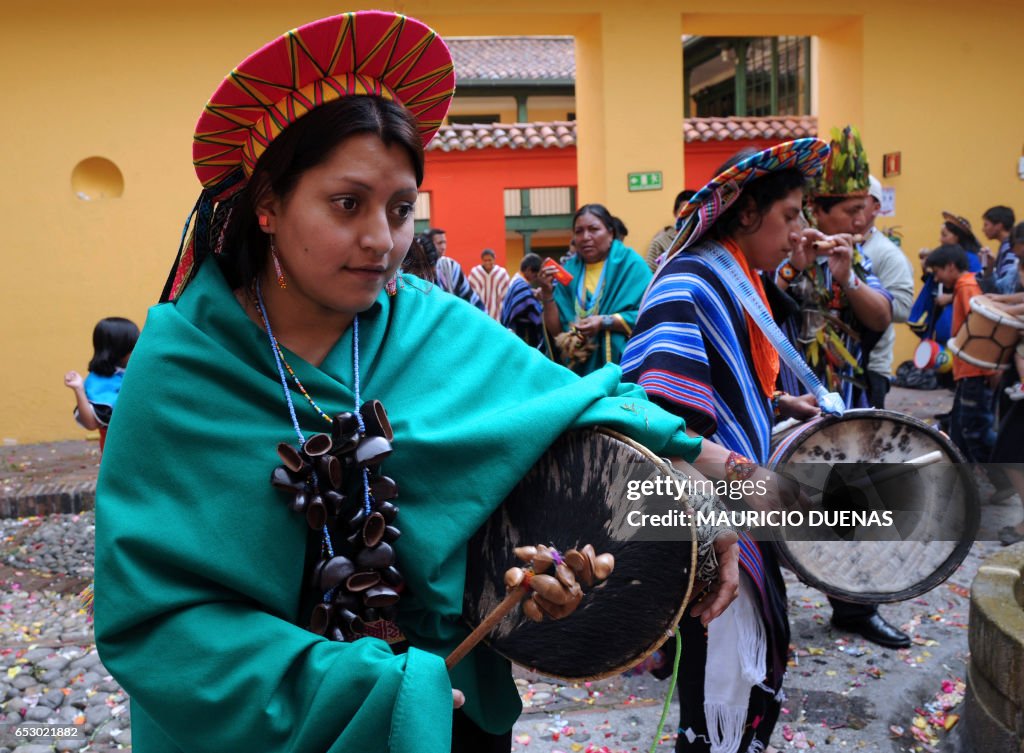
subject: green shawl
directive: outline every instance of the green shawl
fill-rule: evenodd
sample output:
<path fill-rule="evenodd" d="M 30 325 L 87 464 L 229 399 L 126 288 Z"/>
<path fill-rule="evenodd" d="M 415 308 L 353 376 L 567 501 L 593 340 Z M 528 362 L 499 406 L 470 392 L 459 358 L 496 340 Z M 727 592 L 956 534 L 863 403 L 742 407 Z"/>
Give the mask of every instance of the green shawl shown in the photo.
<path fill-rule="evenodd" d="M 300 604 L 305 559 L 319 539 L 268 482 L 278 441 L 296 441 L 266 336 L 244 314 L 213 261 L 204 265 L 179 302 L 153 307 L 126 375 L 104 454 L 97 497 L 96 637 L 103 662 L 132 697 L 133 743 L 137 753 L 248 751 L 444 753 L 450 749 L 451 686 L 466 692 L 466 714 L 493 733 L 508 731 L 521 709 L 507 662 L 481 646 L 448 675 L 442 659 L 469 631 L 460 621 L 467 540 L 554 439 L 568 429 L 600 424 L 627 433 L 657 452 L 694 458 L 700 443 L 686 436 L 680 419 L 656 408 L 636 385 L 621 384 L 618 367 L 609 367 L 581 380 L 463 301 L 413 278 L 394 298 L 382 297 L 359 318 L 362 399 L 382 399 L 393 425 L 395 451 L 382 468 L 400 484 L 398 566 L 408 581 L 398 622 L 414 648 L 396 657 L 386 643 L 369 637 L 350 644 L 332 643 L 305 630 L 309 604 Z M 351 327 L 318 368 L 287 352 L 288 360 L 312 396 L 330 415 L 354 407 Z M 300 394 L 292 392 L 300 423 L 307 434 L 327 428 Z"/>
<path fill-rule="evenodd" d="M 632 249 L 623 245 L 619 240 L 614 240 L 605 263 L 599 301 L 590 315 L 619 315 L 631 332 L 634 327 L 639 313 L 640 302 L 652 276 L 652 272 L 644 260 Z M 564 266 L 574 279 L 569 286 L 556 284 L 554 292 L 555 301 L 558 307 L 562 330 L 566 331 L 578 317 L 576 309 L 576 297 L 582 292 L 588 308 L 593 305 L 590 294 L 583 290 L 586 264 L 578 254 L 566 262 Z M 618 332 L 611 332 L 611 358 L 606 354 L 606 336 L 602 331 L 596 339 L 597 347 L 586 362 L 575 370 L 580 374 L 589 374 L 609 363 L 619 363 L 629 336 Z"/>

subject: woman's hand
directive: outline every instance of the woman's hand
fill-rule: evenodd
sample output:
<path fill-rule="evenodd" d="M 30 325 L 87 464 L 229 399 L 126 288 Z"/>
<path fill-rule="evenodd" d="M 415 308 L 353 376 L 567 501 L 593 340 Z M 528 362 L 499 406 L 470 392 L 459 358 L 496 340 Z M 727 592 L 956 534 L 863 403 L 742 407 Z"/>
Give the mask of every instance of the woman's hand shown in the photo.
<path fill-rule="evenodd" d="M 808 393 L 800 396 L 787 395 L 779 396 L 778 403 L 781 418 L 792 418 L 800 420 L 804 420 L 816 417 L 820 414 L 820 409 L 813 394 Z"/>
<path fill-rule="evenodd" d="M 575 322 L 576 329 L 582 334 L 587 337 L 593 337 L 599 334 L 603 329 L 602 320 L 602 316 L 589 316 Z"/>
<path fill-rule="evenodd" d="M 465 702 L 465 697 L 462 691 L 456 689 L 452 689 L 453 707 L 455 710 L 463 706 Z"/>
<path fill-rule="evenodd" d="M 738 536 L 734 531 L 728 530 L 717 536 L 713 545 L 719 564 L 718 579 L 709 586 L 708 590 L 690 610 L 691 616 L 700 618 L 703 626 L 707 626 L 711 621 L 723 614 L 726 608 L 737 598 L 739 589 L 739 548 L 737 542 Z"/>
<path fill-rule="evenodd" d="M 80 374 L 76 371 L 73 370 L 66 373 L 64 377 L 64 385 L 72 389 L 77 390 L 83 388 L 84 384 L 84 381 Z"/>
<path fill-rule="evenodd" d="M 541 292 L 541 296 L 542 300 L 552 298 L 554 289 L 554 278 L 555 270 L 548 268 L 542 266 L 538 273 L 537 278 L 538 288 Z"/>

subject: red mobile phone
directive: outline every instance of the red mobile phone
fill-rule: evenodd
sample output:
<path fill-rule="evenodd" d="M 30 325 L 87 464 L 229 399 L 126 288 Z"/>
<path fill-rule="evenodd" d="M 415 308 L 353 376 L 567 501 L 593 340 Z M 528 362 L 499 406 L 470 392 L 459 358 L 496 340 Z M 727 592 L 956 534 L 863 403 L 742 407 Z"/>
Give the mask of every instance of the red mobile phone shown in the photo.
<path fill-rule="evenodd" d="M 573 278 L 570 273 L 555 260 L 549 257 L 543 262 L 542 267 L 554 270 L 554 279 L 561 284 L 567 286 L 571 283 Z"/>

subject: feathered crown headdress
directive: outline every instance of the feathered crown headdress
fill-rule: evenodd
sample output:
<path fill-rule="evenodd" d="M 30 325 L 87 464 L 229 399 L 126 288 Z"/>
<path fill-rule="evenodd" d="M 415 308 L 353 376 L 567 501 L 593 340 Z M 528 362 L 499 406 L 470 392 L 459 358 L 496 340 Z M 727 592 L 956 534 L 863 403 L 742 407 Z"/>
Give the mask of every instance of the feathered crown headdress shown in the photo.
<path fill-rule="evenodd" d="M 869 188 L 869 168 L 866 154 L 862 145 L 859 132 L 855 127 L 847 125 L 841 132 L 838 128 L 832 128 L 831 152 L 830 156 L 814 184 L 812 194 L 819 197 L 867 196 Z"/>

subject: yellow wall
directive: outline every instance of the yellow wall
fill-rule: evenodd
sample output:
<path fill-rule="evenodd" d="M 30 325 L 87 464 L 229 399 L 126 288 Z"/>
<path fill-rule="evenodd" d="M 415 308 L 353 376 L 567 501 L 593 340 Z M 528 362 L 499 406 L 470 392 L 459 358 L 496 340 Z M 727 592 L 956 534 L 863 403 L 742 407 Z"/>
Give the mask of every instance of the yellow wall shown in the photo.
<path fill-rule="evenodd" d="M 82 436 L 69 417 L 73 400 L 60 381 L 67 368 L 84 369 L 91 354 L 90 333 L 97 318 L 126 315 L 141 323 L 159 293 L 198 188 L 190 165 L 192 128 L 206 99 L 228 70 L 252 50 L 284 30 L 338 10 L 337 3 L 316 0 L 295 6 L 262 0 L 240 4 L 214 1 L 149 4 L 122 0 L 22 2 L 6 9 L 0 36 L 4 58 L 0 76 L 9 105 L 0 124 L 5 161 L 0 203 L 4 229 L 4 272 L 0 277 L 0 312 L 8 361 L 0 391 L 0 439 L 27 441 Z M 815 100 L 822 129 L 855 121 L 877 170 L 883 151 L 902 151 L 903 175 L 884 181 L 897 190 L 897 215 L 884 223 L 902 226 L 907 250 L 934 244 L 941 209 L 966 214 L 977 227 L 986 207 L 1005 202 L 1024 215 L 1024 186 L 1014 170 L 1023 145 L 1017 31 L 1024 26 L 1024 6 L 1014 0 L 982 0 L 969 4 L 947 0 L 776 0 L 768 14 L 762 0 L 721 0 L 710 15 L 699 0 L 655 0 L 630 6 L 618 0 L 520 0 L 514 14 L 501 7 L 493 13 L 460 0 L 411 0 L 377 4 L 419 15 L 445 35 L 571 34 L 577 38 L 577 114 L 579 121 L 579 201 L 603 201 L 640 235 L 664 224 L 665 207 L 683 177 L 679 134 L 682 105 L 680 34 L 818 35 Z M 73 166 L 91 156 L 114 161 L 125 179 L 122 198 L 85 202 L 71 195 Z M 666 191 L 630 194 L 626 190 L 627 171 L 662 169 Z"/>

